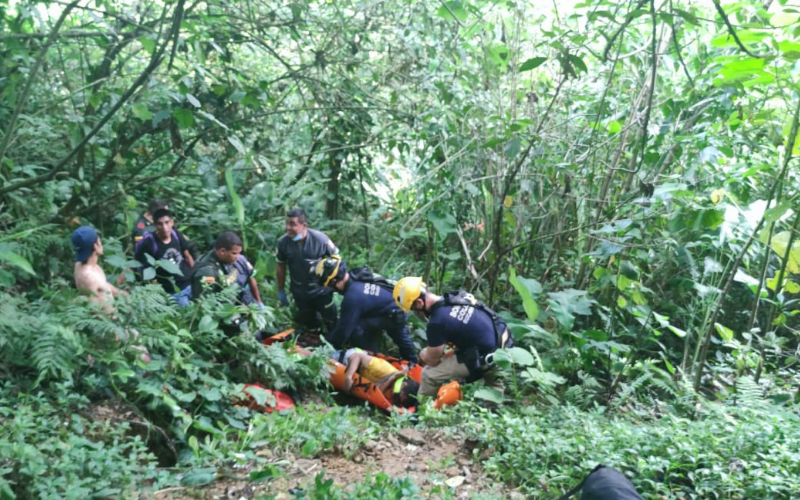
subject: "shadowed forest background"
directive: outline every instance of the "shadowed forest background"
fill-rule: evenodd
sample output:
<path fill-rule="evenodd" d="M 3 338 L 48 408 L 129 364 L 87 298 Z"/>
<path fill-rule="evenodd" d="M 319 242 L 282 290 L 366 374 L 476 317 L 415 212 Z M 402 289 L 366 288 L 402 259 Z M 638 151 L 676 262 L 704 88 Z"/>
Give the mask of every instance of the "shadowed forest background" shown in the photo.
<path fill-rule="evenodd" d="M 39 2 L 0 0 L 0 498 L 124 497 L 194 492 L 224 479 L 254 486 L 256 498 L 276 498 L 291 457 L 357 456 L 362 445 L 411 426 L 464 441 L 491 485 L 471 497 L 557 498 L 599 462 L 625 471 L 645 498 L 789 498 L 800 492 L 800 383 L 798 350 L 800 274 L 800 5 L 789 1 L 602 0 L 567 5 L 536 1 L 364 1 L 228 2 L 83 0 Z M 387 277 L 422 276 L 433 290 L 467 289 L 502 313 L 517 338 L 517 347 L 501 360 L 506 387 L 503 397 L 478 385 L 466 388 L 465 402 L 441 412 L 422 407 L 417 416 L 385 416 L 366 407 L 337 405 L 326 384 L 324 354 L 298 358 L 279 346 L 263 347 L 249 335 L 228 338 L 217 328 L 218 320 L 242 313 L 254 329 L 290 327 L 290 312 L 277 307 L 274 252 L 286 212 L 297 205 L 309 211 L 309 226 L 329 234 L 351 266 L 367 264 Z M 96 313 L 73 286 L 71 230 L 85 223 L 100 229 L 106 254 L 100 260 L 111 282 L 130 265 L 129 235 L 133 222 L 152 198 L 169 199 L 179 229 L 205 250 L 220 231 L 231 229 L 242 235 L 266 305 L 264 312 L 210 297 L 179 311 L 157 285 L 127 284 L 114 318 Z M 441 480 L 422 485 L 389 471 L 375 471 L 350 484 L 313 477 L 300 498 L 455 498 L 464 492 Z M 248 381 L 291 391 L 302 400 L 292 415 L 261 414 L 229 403 Z M 118 347 L 133 327 L 154 357 L 148 366 Z M 414 320 L 415 341 L 424 347 L 424 325 Z M 113 416 L 99 418 L 97 408 L 111 408 Z"/>

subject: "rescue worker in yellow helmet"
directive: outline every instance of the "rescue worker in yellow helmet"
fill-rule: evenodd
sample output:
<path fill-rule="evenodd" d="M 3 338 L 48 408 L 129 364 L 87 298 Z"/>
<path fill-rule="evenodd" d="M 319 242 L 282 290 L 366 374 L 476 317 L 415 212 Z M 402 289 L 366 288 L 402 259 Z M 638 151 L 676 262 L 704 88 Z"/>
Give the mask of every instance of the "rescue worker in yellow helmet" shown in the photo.
<path fill-rule="evenodd" d="M 424 365 L 419 394 L 434 397 L 442 385 L 453 380 L 465 379 L 469 383 L 482 378 L 487 386 L 502 390 L 502 386 L 493 372 L 493 354 L 499 348 L 513 347 L 513 339 L 505 324 L 494 311 L 465 291 L 452 292 L 439 296 L 428 290 L 421 277 L 405 277 L 398 281 L 394 287 L 393 296 L 396 303 L 403 311 L 410 312 L 427 321 L 427 346 L 419 355 L 420 363 Z M 444 348 L 449 343 L 455 347 L 455 356 L 445 356 Z"/>

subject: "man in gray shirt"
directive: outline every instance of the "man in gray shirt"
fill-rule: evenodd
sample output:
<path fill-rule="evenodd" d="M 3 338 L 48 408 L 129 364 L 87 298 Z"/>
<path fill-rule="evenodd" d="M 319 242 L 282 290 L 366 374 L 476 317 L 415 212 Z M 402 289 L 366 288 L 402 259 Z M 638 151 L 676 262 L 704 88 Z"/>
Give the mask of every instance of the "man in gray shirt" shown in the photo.
<path fill-rule="evenodd" d="M 312 264 L 322 258 L 336 254 L 340 251 L 327 235 L 321 232 L 307 227 L 307 215 L 302 208 L 294 208 L 287 213 L 285 228 L 286 233 L 279 238 L 277 246 L 277 279 L 279 302 L 281 306 L 289 306 L 285 290 L 287 265 L 290 273 L 290 290 L 298 310 L 298 322 L 311 330 L 319 326 L 318 315 L 322 317 L 327 332 L 331 332 L 337 321 L 337 313 L 333 300 L 332 290 L 318 285 L 315 280 L 309 279 L 309 270 Z"/>

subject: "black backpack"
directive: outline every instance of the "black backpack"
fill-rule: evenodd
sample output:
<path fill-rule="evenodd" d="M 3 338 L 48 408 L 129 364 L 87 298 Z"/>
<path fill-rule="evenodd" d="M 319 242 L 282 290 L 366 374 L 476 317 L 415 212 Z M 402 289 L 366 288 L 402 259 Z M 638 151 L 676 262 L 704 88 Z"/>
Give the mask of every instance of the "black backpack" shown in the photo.
<path fill-rule="evenodd" d="M 457 305 L 474 307 L 486 313 L 490 318 L 494 327 L 495 339 L 495 345 L 499 347 L 501 345 L 500 338 L 506 327 L 496 312 L 483 302 L 478 300 L 470 293 L 460 290 L 455 292 L 448 292 L 443 295 L 443 302 L 435 304 L 433 308 L 443 305 L 450 306 Z"/>
<path fill-rule="evenodd" d="M 566 500 L 582 490 L 580 500 L 642 500 L 641 496 L 627 477 L 619 471 L 599 464 L 595 469 L 574 488 L 557 500 Z"/>
<path fill-rule="evenodd" d="M 396 283 L 396 280 L 391 280 L 381 275 L 372 272 L 367 265 L 356 269 L 349 270 L 350 277 L 357 281 L 373 284 L 377 285 L 393 294 L 394 287 Z"/>

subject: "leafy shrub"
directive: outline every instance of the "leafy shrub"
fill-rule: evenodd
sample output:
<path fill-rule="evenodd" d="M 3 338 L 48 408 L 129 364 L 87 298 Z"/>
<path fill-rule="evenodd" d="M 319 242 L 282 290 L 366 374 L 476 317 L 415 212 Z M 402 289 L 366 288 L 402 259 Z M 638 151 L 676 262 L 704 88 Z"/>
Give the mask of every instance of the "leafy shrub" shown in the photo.
<path fill-rule="evenodd" d="M 651 421 L 632 422 L 622 417 L 608 417 L 603 407 L 586 412 L 570 407 L 554 407 L 541 413 L 533 407 L 516 412 L 504 410 L 493 416 L 467 403 L 449 418 L 460 421 L 460 428 L 479 441 L 480 448 L 494 451 L 484 463 L 485 468 L 500 479 L 520 486 L 534 498 L 550 497 L 553 491 L 565 491 L 575 484 L 599 462 L 627 472 L 639 491 L 646 495 L 677 499 L 689 496 L 705 498 L 787 498 L 800 489 L 800 416 L 762 402 L 752 402 L 744 406 L 704 405 L 694 421 L 671 413 Z M 548 493 L 541 488 L 546 484 Z"/>
<path fill-rule="evenodd" d="M 155 459 L 138 436 L 129 436 L 130 427 L 126 422 L 90 421 L 76 412 L 88 402 L 85 398 L 71 394 L 72 386 L 61 386 L 62 396 L 52 403 L 43 392 L 32 395 L 20 394 L 12 396 L 13 388 L 7 385 L 0 387 L 0 488 L 0 496 L 27 498 L 74 498 L 123 496 L 134 489 L 139 489 L 161 479 L 164 474 L 156 469 Z"/>

